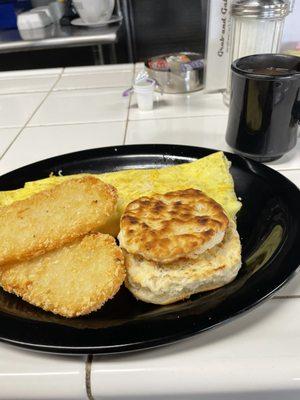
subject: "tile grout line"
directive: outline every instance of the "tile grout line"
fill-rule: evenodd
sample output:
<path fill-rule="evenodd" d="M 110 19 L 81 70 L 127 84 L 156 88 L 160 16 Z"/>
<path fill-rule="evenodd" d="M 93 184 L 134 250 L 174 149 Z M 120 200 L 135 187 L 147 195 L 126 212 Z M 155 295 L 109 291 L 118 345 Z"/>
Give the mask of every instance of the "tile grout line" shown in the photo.
<path fill-rule="evenodd" d="M 282 172 L 280 171 L 284 172 L 297 171 L 299 171 L 300 169 L 300 165 L 298 168 L 282 169 L 276 169 L 277 172 Z M 272 168 L 272 167 L 266 164 L 265 165 L 267 166 L 271 168 Z M 273 169 L 275 170 L 274 167 Z"/>
<path fill-rule="evenodd" d="M 76 72 L 70 72 L 65 70 L 70 67 L 66 67 L 65 69 L 64 75 L 67 76 L 75 76 L 82 75 L 84 74 L 85 76 L 90 75 L 96 74 L 97 73 L 106 74 L 123 73 L 132 73 L 134 68 L 128 68 L 111 70 L 111 69 L 96 70 L 84 71 L 81 70 Z M 81 68 L 83 67 L 79 67 L 77 68 Z"/>
<path fill-rule="evenodd" d="M 86 392 L 88 400 L 94 400 L 93 393 L 92 395 L 91 375 L 93 359 L 93 355 L 89 354 L 86 359 L 85 364 L 85 378 Z M 284 296 L 275 296 L 270 300 L 287 299 L 300 298 L 300 295 L 293 295 L 295 296 L 290 295 L 286 295 Z"/>
<path fill-rule="evenodd" d="M 96 120 L 84 122 L 82 121 L 67 122 L 61 123 L 43 123 L 35 125 L 30 125 L 30 128 L 49 127 L 61 126 L 78 125 L 96 124 L 107 123 L 111 123 L 124 122 L 127 120 L 125 119 L 117 119 L 113 120 L 108 120 L 94 121 Z M 8 129 L 5 127 L 3 127 L 3 129 Z"/>
<path fill-rule="evenodd" d="M 97 90 L 101 89 L 105 90 L 120 89 L 126 89 L 129 87 L 126 85 L 121 85 L 119 86 L 98 86 L 88 87 L 84 86 L 82 87 L 70 88 L 56 89 L 55 92 L 68 92 L 84 90 Z M 47 90 L 40 89 L 36 89 L 38 90 L 32 90 L 12 92 L 0 93 L 0 96 L 12 96 L 22 94 L 23 94 L 43 93 Z M 59 75 L 58 75 L 59 80 L 63 76 Z M 57 79 L 54 84 L 58 83 Z"/>
<path fill-rule="evenodd" d="M 47 89 L 39 89 L 35 90 L 21 91 L 6 93 L 0 93 L 0 96 L 12 96 L 28 94 L 43 93 L 48 92 Z"/>
<path fill-rule="evenodd" d="M 55 89 L 54 93 L 55 92 L 68 92 L 84 90 L 96 90 L 94 91 L 101 89 L 105 90 L 122 89 L 123 91 L 129 87 L 125 85 L 121 85 L 123 86 L 103 86 L 83 87 L 71 88 Z"/>
<path fill-rule="evenodd" d="M 18 79 L 22 79 L 40 77 L 62 76 L 63 75 L 65 76 L 92 75 L 99 71 L 91 71 L 84 74 L 79 72 L 73 73 L 66 72 L 66 68 L 61 66 L 61 72 L 56 71 L 56 72 L 52 71 L 40 73 L 21 74 L 21 70 L 15 77 L 14 75 L 5 77 L 0 75 L 0 80 L 12 79 L 16 78 Z M 134 68 L 128 69 L 117 70 L 113 72 L 111 70 L 101 71 L 101 74 L 110 74 L 122 72 L 123 73 L 128 73 L 133 72 Z M 29 90 L 31 91 L 26 91 L 8 92 L 0 93 L 0 95 L 10 95 L 27 93 L 42 92 L 46 90 L 40 90 L 35 91 Z M 94 88 L 109 88 L 126 87 L 126 84 L 122 85 L 112 86 L 100 86 Z M 57 90 L 69 90 L 84 89 L 88 89 L 85 87 L 81 88 L 59 89 Z"/>
<path fill-rule="evenodd" d="M 91 372 L 93 359 L 93 355 L 91 354 L 89 354 L 86 359 L 85 364 L 85 379 L 86 393 L 89 400 L 94 400 L 94 398 L 92 394 L 91 379 Z"/>
<path fill-rule="evenodd" d="M 195 118 L 205 118 L 210 117 L 208 118 L 221 117 L 226 117 L 229 115 L 227 114 L 212 114 L 206 115 L 208 114 L 204 115 L 190 115 L 172 116 L 156 117 L 150 118 L 150 117 L 134 119 L 135 118 L 130 119 L 130 121 L 138 122 L 158 120 L 180 119 Z"/>
<path fill-rule="evenodd" d="M 132 97 L 132 91 L 129 95 L 129 99 L 127 111 L 127 115 L 125 125 L 125 129 L 123 143 L 121 144 L 125 145 L 126 144 L 129 119 L 130 110 Z M 132 76 L 131 85 L 133 85 L 134 78 L 135 76 L 136 68 L 136 64 L 134 64 L 134 67 L 132 72 Z"/>
<path fill-rule="evenodd" d="M 127 116 L 125 124 L 125 129 L 123 143 L 121 144 L 125 145 L 126 143 L 128 127 L 129 121 L 129 117 L 131 102 L 132 94 L 129 95 L 129 100 L 127 112 Z"/>
<path fill-rule="evenodd" d="M 24 79 L 28 78 L 28 77 L 32 78 L 39 77 L 53 77 L 51 76 L 58 77 L 50 88 L 49 91 L 52 91 L 53 88 L 61 77 L 65 69 L 64 66 L 61 71 L 62 72 L 50 73 L 25 75 L 19 76 L 19 78 Z M 37 90 L 32 90 L 12 92 L 0 93 L 0 96 L 7 96 L 12 95 L 25 94 L 42 93 L 47 91 L 48 90 L 39 89 Z M 6 78 L 2 78 L 0 79 L 4 79 Z"/>
<path fill-rule="evenodd" d="M 132 94 L 130 94 L 130 100 L 128 110 L 127 118 L 126 123 L 124 140 L 123 145 L 126 144 L 127 136 L 128 125 L 130 121 L 145 121 L 158 120 L 186 118 L 198 118 L 209 117 L 224 116 L 228 116 L 228 113 L 226 114 L 203 115 L 201 116 L 187 116 L 175 117 L 173 116 L 169 117 L 155 118 L 135 119 L 129 119 L 129 115 L 132 97 Z M 136 66 L 137 67 L 136 63 L 134 63 L 133 75 L 133 79 L 137 70 Z"/>
<path fill-rule="evenodd" d="M 60 74 L 60 70 L 64 68 L 65 67 L 48 67 L 50 68 L 32 69 L 25 69 L 6 71 L 0 71 L 0 80 L 4 80 L 11 77 L 12 78 L 18 78 L 22 79 L 28 77 L 44 76 L 55 75 Z"/>
<path fill-rule="evenodd" d="M 60 79 L 63 73 L 64 69 L 64 67 L 53 84 L 50 88 L 46 95 L 40 103 L 27 120 L 26 122 L 20 130 L 13 140 L 5 150 L 0 158 L 0 160 L 5 156 L 12 146 L 20 136 L 24 130 L 28 125 L 30 121 L 31 121 L 33 117 L 41 107 L 44 103 L 51 93 L 56 84 Z M 38 92 L 33 92 L 36 93 Z"/>
<path fill-rule="evenodd" d="M 37 125 L 33 125 L 29 126 L 33 128 L 43 126 L 59 126 L 63 125 L 84 124 L 100 123 L 115 122 L 123 122 L 127 120 L 121 119 L 116 119 L 114 120 L 110 120 L 92 121 L 84 122 L 80 121 L 60 123 L 41 123 Z M 160 120 L 178 119 L 195 118 L 213 117 L 224 116 L 222 115 L 204 115 L 202 116 L 192 116 L 166 117 L 158 118 L 136 119 L 129 119 L 128 117 L 128 122 L 132 121 L 133 122 L 153 121 Z M 129 108 L 128 106 L 127 113 L 127 118 L 129 115 Z M 132 98 L 131 96 L 130 103 Z M 3 127 L 3 129 L 5 128 L 7 127 Z M 57 91 L 54 92 L 57 93 Z"/>
<path fill-rule="evenodd" d="M 276 295 L 271 298 L 273 299 L 284 299 L 282 300 L 287 299 L 300 299 L 300 295 Z"/>
<path fill-rule="evenodd" d="M 11 147 L 15 142 L 18 137 L 19 137 L 23 130 L 23 126 L 22 128 L 14 128 L 16 129 L 20 129 L 16 135 L 5 150 L 0 156 L 0 162 L 1 160 L 5 155 Z M 12 127 L 11 129 L 13 129 Z"/>

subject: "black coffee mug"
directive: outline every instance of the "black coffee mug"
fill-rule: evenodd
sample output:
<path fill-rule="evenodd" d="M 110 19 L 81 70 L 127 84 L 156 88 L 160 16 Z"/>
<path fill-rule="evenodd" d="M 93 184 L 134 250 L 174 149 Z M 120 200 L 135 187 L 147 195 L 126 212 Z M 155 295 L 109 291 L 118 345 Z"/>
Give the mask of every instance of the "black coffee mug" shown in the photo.
<path fill-rule="evenodd" d="M 262 54 L 244 57 L 234 61 L 231 66 L 232 74 L 230 107 L 226 138 L 227 144 L 237 153 L 258 161 L 265 162 L 277 159 L 290 150 L 296 145 L 298 125 L 300 120 L 300 57 L 277 54 Z"/>

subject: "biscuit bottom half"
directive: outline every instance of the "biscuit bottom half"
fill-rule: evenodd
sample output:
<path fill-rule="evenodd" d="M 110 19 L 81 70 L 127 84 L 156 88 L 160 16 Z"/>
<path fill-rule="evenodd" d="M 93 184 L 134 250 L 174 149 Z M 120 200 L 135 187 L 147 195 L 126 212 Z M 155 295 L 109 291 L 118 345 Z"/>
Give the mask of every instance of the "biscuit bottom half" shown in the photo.
<path fill-rule="evenodd" d="M 125 252 L 125 263 L 127 271 L 126 286 L 136 298 L 149 303 L 164 305 L 173 303 L 188 298 L 193 294 L 215 289 L 225 285 L 235 279 L 241 266 L 241 245 L 239 235 L 237 231 L 235 223 L 231 221 L 226 231 L 223 241 L 219 244 L 201 254 L 197 259 L 182 259 L 176 262 L 168 264 L 160 264 Z"/>

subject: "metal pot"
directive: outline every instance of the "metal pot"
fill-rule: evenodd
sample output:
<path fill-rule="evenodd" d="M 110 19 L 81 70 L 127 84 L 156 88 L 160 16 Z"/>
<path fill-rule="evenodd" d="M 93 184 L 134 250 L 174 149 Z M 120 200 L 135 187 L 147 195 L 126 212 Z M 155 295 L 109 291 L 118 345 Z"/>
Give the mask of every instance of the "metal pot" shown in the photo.
<path fill-rule="evenodd" d="M 145 63 L 145 67 L 149 77 L 155 80 L 165 93 L 188 93 L 197 91 L 203 88 L 204 65 L 203 58 L 200 54 L 189 52 L 182 52 L 178 53 L 174 53 L 158 56 L 148 59 Z M 177 59 L 181 58 L 187 58 L 183 61 Z"/>

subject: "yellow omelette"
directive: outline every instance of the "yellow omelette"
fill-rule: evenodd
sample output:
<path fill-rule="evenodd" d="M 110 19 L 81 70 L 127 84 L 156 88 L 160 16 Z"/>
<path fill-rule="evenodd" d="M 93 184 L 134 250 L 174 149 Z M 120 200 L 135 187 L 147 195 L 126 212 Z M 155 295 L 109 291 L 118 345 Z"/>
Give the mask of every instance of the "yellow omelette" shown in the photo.
<path fill-rule="evenodd" d="M 112 185 L 117 189 L 119 198 L 116 211 L 106 226 L 101 228 L 101 232 L 109 233 L 115 236 L 118 234 L 120 217 L 128 203 L 142 196 L 157 193 L 164 193 L 175 190 L 193 188 L 201 190 L 220 204 L 230 218 L 234 219 L 241 206 L 235 194 L 233 179 L 229 171 L 230 165 L 223 152 L 217 152 L 193 162 L 178 165 L 159 169 L 146 169 L 126 170 L 95 175 L 100 179 Z M 52 186 L 61 183 L 65 180 L 74 177 L 74 175 L 66 176 L 52 176 L 39 180 L 25 183 L 24 187 L 16 190 L 0 192 L 0 206 L 8 205 L 16 201 L 25 199 L 38 192 L 47 189 Z"/>

